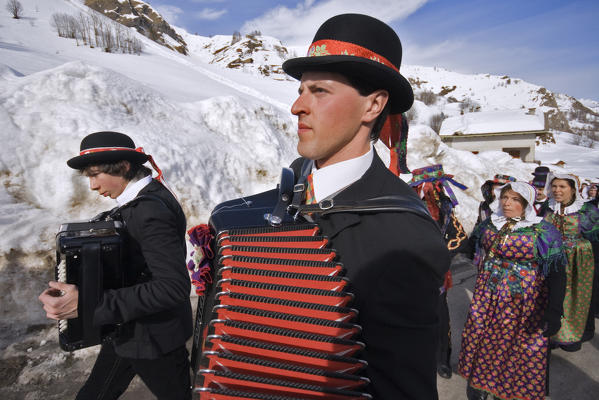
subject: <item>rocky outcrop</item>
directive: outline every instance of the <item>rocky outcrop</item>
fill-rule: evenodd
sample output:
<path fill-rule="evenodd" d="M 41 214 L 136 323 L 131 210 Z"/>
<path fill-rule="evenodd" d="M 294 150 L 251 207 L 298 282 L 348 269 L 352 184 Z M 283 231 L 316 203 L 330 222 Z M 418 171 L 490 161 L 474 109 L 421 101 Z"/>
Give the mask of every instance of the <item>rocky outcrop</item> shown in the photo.
<path fill-rule="evenodd" d="M 103 14 L 119 23 L 128 27 L 133 27 L 140 33 L 154 41 L 166 47 L 184 54 L 188 54 L 187 44 L 179 34 L 163 19 L 161 15 L 148 4 L 139 0 L 85 0 L 85 5 Z"/>
<path fill-rule="evenodd" d="M 214 64 L 218 64 L 231 69 L 237 69 L 268 76 L 276 80 L 284 80 L 288 79 L 281 66 L 283 62 L 289 57 L 288 51 L 279 40 L 267 36 L 263 36 L 258 33 L 251 33 L 244 36 L 221 36 L 214 38 L 209 43 L 204 46 L 204 50 L 209 52 L 212 58 L 209 62 Z"/>

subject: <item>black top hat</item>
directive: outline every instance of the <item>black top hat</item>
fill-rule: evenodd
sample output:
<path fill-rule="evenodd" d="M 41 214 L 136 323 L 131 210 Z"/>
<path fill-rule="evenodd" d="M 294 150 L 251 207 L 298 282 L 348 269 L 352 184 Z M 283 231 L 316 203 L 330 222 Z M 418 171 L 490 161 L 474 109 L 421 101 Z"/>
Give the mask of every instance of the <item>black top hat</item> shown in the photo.
<path fill-rule="evenodd" d="M 126 160 L 138 164 L 143 164 L 148 160 L 148 156 L 144 153 L 142 148 L 136 148 L 132 139 L 128 136 L 119 132 L 103 131 L 90 134 L 81 141 L 79 156 L 72 158 L 67 161 L 68 166 L 75 169 L 82 169 L 90 165 L 110 163 Z"/>
<path fill-rule="evenodd" d="M 550 170 L 548 167 L 544 166 L 539 166 L 538 168 L 537 166 L 532 174 L 532 175 L 537 176 L 547 176 L 550 171 Z"/>
<path fill-rule="evenodd" d="M 387 89 L 390 94 L 390 110 L 392 114 L 405 112 L 412 106 L 414 98 L 412 89 L 409 83 L 399 72 L 402 56 L 402 46 L 399 38 L 391 27 L 379 20 L 366 15 L 356 14 L 342 14 L 331 18 L 323 23 L 317 32 L 309 49 L 308 56 L 291 59 L 284 62 L 282 66 L 285 72 L 296 79 L 300 79 L 303 71 L 318 70 L 336 72 L 357 77 L 372 85 L 376 88 Z"/>

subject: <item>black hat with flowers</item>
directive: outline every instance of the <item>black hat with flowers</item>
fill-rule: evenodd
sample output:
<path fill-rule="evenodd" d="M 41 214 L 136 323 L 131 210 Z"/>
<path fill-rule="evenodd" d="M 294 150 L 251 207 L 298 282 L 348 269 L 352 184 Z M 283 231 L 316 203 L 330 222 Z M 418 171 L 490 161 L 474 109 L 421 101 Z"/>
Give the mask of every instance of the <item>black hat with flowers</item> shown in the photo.
<path fill-rule="evenodd" d="M 323 23 L 316 33 L 306 57 L 293 58 L 284 62 L 282 66 L 285 72 L 296 79 L 301 79 L 302 72 L 309 71 L 329 71 L 357 77 L 377 88 L 385 89 L 389 92 L 390 112 L 394 114 L 405 112 L 412 106 L 414 98 L 412 89 L 409 83 L 399 72 L 402 56 L 402 46 L 399 38 L 392 28 L 378 19 L 363 14 L 341 14 L 333 17 Z"/>
<path fill-rule="evenodd" d="M 74 169 L 82 169 L 90 165 L 95 165 L 108 163 L 112 163 L 124 160 L 137 164 L 143 164 L 148 160 L 149 156 L 143 152 L 143 148 L 137 148 L 131 138 L 123 133 L 108 131 L 103 131 L 90 134 L 83 138 L 80 145 L 80 151 L 79 155 L 68 160 L 67 165 Z"/>

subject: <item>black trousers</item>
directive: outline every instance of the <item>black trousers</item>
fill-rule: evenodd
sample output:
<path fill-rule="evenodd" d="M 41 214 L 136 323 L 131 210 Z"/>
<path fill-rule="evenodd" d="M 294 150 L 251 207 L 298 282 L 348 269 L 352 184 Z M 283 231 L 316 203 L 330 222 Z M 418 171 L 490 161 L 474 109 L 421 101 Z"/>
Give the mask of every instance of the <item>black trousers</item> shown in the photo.
<path fill-rule="evenodd" d="M 184 345 L 157 359 L 133 359 L 120 357 L 115 352 L 112 343 L 104 343 L 89 377 L 77 395 L 76 400 L 110 400 L 117 399 L 127 388 L 135 375 L 139 375 L 142 380 L 151 392 L 160 400 L 186 400 L 191 399 L 190 380 L 190 367 L 187 350 Z"/>
<path fill-rule="evenodd" d="M 450 319 L 447 298 L 447 290 L 440 295 L 438 305 L 439 327 L 439 342 L 437 356 L 437 363 L 449 366 L 451 357 L 451 340 Z"/>

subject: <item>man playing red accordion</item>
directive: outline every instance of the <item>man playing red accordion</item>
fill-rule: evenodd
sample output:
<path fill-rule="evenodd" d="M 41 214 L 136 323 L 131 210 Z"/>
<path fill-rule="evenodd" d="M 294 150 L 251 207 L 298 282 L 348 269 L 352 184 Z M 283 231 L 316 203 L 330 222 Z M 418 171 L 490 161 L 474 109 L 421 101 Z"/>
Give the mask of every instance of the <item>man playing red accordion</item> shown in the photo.
<path fill-rule="evenodd" d="M 372 145 L 380 136 L 392 149 L 392 170 L 398 173 L 402 169 L 406 142 L 399 139 L 406 126 L 400 115 L 412 106 L 413 93 L 409 83 L 399 72 L 402 54 L 400 41 L 393 29 L 377 19 L 363 15 L 345 14 L 332 17 L 320 27 L 309 49 L 308 56 L 288 60 L 282 65 L 285 72 L 300 81 L 299 94 L 290 111 L 298 118 L 298 151 L 302 157 L 291 164 L 297 176 L 309 160 L 314 161 L 307 182 L 306 203 L 328 200 L 359 203 L 376 197 L 400 197 L 409 203 L 417 204 L 421 202 L 412 189 L 385 166 Z M 366 344 L 364 358 L 368 363 L 365 374 L 370 380 L 369 392 L 377 399 L 437 399 L 436 379 L 437 307 L 440 287 L 449 265 L 448 251 L 433 219 L 410 212 L 384 212 L 358 213 L 352 211 L 325 215 L 314 215 L 315 221 L 330 239 L 347 271 L 359 316 L 357 323 L 363 328 L 360 340 Z"/>

